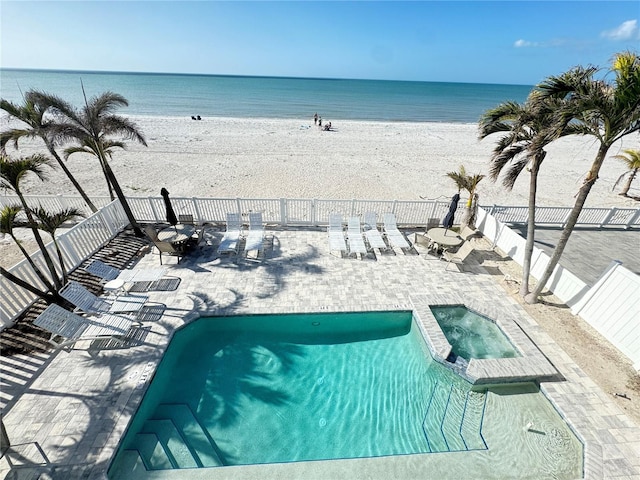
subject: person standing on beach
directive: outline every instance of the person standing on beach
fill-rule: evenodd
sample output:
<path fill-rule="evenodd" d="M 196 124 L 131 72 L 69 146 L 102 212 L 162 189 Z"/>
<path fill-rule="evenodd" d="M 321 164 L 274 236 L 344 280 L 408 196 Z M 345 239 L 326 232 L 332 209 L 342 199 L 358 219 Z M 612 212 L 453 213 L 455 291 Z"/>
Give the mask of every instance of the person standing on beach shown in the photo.
<path fill-rule="evenodd" d="M 318 119 L 318 126 L 321 127 L 322 127 L 322 119 L 320 116 Z"/>
<path fill-rule="evenodd" d="M 318 120 L 318 116 L 317 111 L 314 115 L 314 125 L 317 125 Z"/>

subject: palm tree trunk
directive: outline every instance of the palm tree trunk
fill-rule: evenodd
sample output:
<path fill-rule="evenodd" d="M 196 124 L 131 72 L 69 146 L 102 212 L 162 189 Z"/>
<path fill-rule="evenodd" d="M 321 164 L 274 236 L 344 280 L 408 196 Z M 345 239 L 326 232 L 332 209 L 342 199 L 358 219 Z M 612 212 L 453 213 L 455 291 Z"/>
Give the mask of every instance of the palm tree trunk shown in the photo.
<path fill-rule="evenodd" d="M 638 171 L 638 169 L 633 169 L 630 174 L 628 179 L 620 195 L 627 197 L 632 183 L 636 176 Z"/>
<path fill-rule="evenodd" d="M 528 214 L 527 233 L 526 240 L 523 263 L 523 273 L 521 285 L 519 293 L 523 298 L 529 293 L 529 281 L 532 257 L 535 241 L 535 226 L 536 206 L 537 184 L 537 177 L 540 166 L 546 154 L 543 152 L 535 157 L 531 165 L 528 207 Z"/>
<path fill-rule="evenodd" d="M 37 244 L 41 251 L 45 262 L 50 272 L 55 290 L 59 290 L 62 286 L 54 264 L 45 246 L 30 209 L 24 197 L 20 191 L 15 190 L 23 206 L 24 211 Z"/>
<path fill-rule="evenodd" d="M 112 186 L 117 196 L 121 203 L 121 205 L 124 210 L 136 236 L 140 238 L 145 237 L 135 218 L 123 192 L 110 166 L 106 160 L 102 159 L 106 175 L 109 182 Z"/>
<path fill-rule="evenodd" d="M 60 248 L 56 239 L 54 235 L 52 233 L 52 238 L 56 250 L 62 273 L 62 280 L 63 284 L 67 284 L 67 274 L 66 269 L 64 266 L 63 256 Z"/>
<path fill-rule="evenodd" d="M 557 245 L 547 266 L 541 278 L 538 282 L 535 289 L 529 294 L 525 296 L 525 302 L 532 304 L 538 302 L 538 298 L 545 287 L 560 259 L 577 221 L 589 193 L 598 176 L 599 171 L 605 158 L 610 145 L 601 144 L 595 160 L 584 182 L 577 195 L 575 204 L 568 218 Z"/>
<path fill-rule="evenodd" d="M 10 235 L 20 250 L 27 260 L 38 277 L 49 290 L 54 290 L 53 286 L 44 274 L 35 263 L 28 252 L 25 249 L 20 242 L 12 232 Z"/>
<path fill-rule="evenodd" d="M 16 276 L 4 268 L 0 266 L 0 274 L 6 278 L 13 283 L 43 299 L 48 303 L 60 303 L 63 299 L 55 291 L 51 291 L 47 292 L 40 290 L 24 280 Z"/>
<path fill-rule="evenodd" d="M 97 213 L 97 209 L 81 186 L 68 168 L 64 163 L 55 150 L 51 144 L 47 141 L 47 147 L 49 151 L 56 160 L 66 175 L 93 213 Z"/>

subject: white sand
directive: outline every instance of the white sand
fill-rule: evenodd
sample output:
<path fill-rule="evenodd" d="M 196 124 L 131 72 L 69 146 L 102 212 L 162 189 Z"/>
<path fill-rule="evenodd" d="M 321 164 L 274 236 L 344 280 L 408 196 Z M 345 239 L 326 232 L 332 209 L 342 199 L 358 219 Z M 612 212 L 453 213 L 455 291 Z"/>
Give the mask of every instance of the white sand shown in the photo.
<path fill-rule="evenodd" d="M 135 117 L 134 120 L 147 139 L 148 148 L 129 142 L 128 151 L 115 151 L 111 164 L 126 194 L 136 196 L 159 195 L 160 187 L 166 187 L 173 196 L 272 198 L 394 199 L 405 200 L 448 199 L 457 190 L 446 174 L 464 164 L 469 173 L 487 173 L 490 156 L 498 137 L 478 141 L 476 124 L 354 122 L 333 120 L 334 132 L 321 131 L 308 120 L 211 118 L 195 121 L 188 118 Z M 550 146 L 539 177 L 538 204 L 542 206 L 573 205 L 574 197 L 596 153 L 596 146 L 590 137 L 576 137 L 561 140 Z M 639 203 L 610 191 L 616 180 L 625 170 L 622 162 L 608 157 L 587 201 L 587 206 L 637 207 Z M 479 184 L 480 204 L 527 205 L 528 175 L 523 175 L 511 193 L 487 178 Z M 90 195 L 107 196 L 106 184 L 95 159 L 87 155 L 75 154 L 68 160 L 68 166 Z M 36 194 L 74 194 L 73 188 L 58 168 L 44 184 L 32 178 L 24 182 L 25 192 Z M 621 153 L 621 148 L 638 148 L 638 136 L 630 136 L 610 150 L 609 157 Z M 21 155 L 44 150 L 32 148 L 36 143 L 25 143 L 21 144 Z M 0 120 L 0 129 L 18 126 L 20 122 L 8 121 L 5 117 Z"/>

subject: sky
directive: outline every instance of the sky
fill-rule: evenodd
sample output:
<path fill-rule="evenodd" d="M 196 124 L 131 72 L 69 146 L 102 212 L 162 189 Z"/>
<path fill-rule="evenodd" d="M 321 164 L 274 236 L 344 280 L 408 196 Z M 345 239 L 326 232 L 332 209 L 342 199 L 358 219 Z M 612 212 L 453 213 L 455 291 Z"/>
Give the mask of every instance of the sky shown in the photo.
<path fill-rule="evenodd" d="M 640 1 L 616 1 L 480 1 L 281 1 L 54 1 L 0 0 L 0 68 L 189 73 L 234 75 L 374 79 L 534 85 L 549 76 L 560 74 L 577 65 L 607 67 L 616 51 L 640 51 Z"/>

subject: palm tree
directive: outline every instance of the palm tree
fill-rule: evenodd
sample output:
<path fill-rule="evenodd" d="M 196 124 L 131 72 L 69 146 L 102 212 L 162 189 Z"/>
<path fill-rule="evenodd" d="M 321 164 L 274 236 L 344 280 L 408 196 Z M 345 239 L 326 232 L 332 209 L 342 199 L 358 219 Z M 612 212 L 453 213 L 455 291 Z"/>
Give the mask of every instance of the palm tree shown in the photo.
<path fill-rule="evenodd" d="M 15 192 L 19 199 L 37 244 L 41 251 L 45 262 L 50 272 L 53 284 L 43 275 L 41 279 L 47 288 L 51 290 L 58 290 L 61 286 L 60 280 L 58 276 L 56 268 L 46 248 L 43 240 L 37 227 L 32 211 L 29 207 L 22 193 L 20 186 L 21 181 L 27 174 L 32 173 L 42 180 L 45 179 L 44 166 L 49 164 L 49 158 L 43 155 L 38 154 L 13 160 L 7 154 L 0 154 L 0 186 Z"/>
<path fill-rule="evenodd" d="M 505 102 L 483 114 L 479 123 L 479 138 L 483 139 L 495 133 L 504 133 L 493 150 L 489 170 L 489 176 L 495 183 L 502 173 L 502 185 L 511 190 L 520 174 L 525 170 L 530 173 L 529 187 L 527 232 L 523 263 L 523 273 L 520 292 L 523 297 L 529 293 L 529 282 L 531 263 L 535 239 L 535 213 L 537 190 L 537 180 L 540 167 L 547 154 L 544 148 L 558 137 L 570 134 L 572 130 L 568 124 L 559 134 L 554 135 L 555 130 L 548 132 L 548 126 L 552 124 L 557 111 L 561 104 L 557 99 L 549 98 L 545 102 L 537 101 L 538 92 L 534 90 L 530 94 L 526 102 L 522 104 L 515 102 Z"/>
<path fill-rule="evenodd" d="M 473 226 L 475 222 L 475 208 L 477 205 L 477 196 L 476 191 L 478 183 L 486 176 L 481 174 L 468 175 L 464 166 L 460 165 L 458 172 L 448 172 L 447 176 L 453 180 L 457 187 L 459 192 L 464 189 L 468 192 L 469 196 L 465 207 L 465 214 L 461 224 L 463 226 L 469 225 Z"/>
<path fill-rule="evenodd" d="M 106 92 L 98 96 L 85 101 L 85 105 L 82 109 L 78 110 L 58 97 L 47 95 L 45 102 L 58 117 L 56 134 L 58 138 L 77 141 L 80 145 L 91 152 L 99 161 L 108 183 L 114 190 L 137 236 L 142 237 L 143 233 L 133 215 L 132 211 L 109 163 L 108 159 L 111 149 L 116 146 L 124 147 L 125 143 L 109 137 L 114 136 L 136 141 L 146 146 L 146 140 L 135 124 L 126 118 L 113 114 L 114 110 L 122 106 L 128 106 L 127 100 L 121 95 L 111 92 Z"/>
<path fill-rule="evenodd" d="M 590 191 L 597 178 L 603 162 L 610 147 L 617 141 L 629 134 L 640 130 L 640 58 L 636 53 L 625 52 L 616 55 L 611 70 L 615 76 L 612 82 L 593 78 L 598 69 L 577 67 L 557 77 L 550 77 L 538 86 L 541 100 L 551 97 L 564 98 L 566 103 L 558 112 L 556 124 L 556 132 L 560 132 L 567 123 L 567 118 L 579 134 L 593 136 L 599 145 L 596 156 L 586 177 L 576 196 L 575 204 L 569 215 L 559 240 L 548 264 L 534 290 L 524 298 L 529 303 L 535 303 L 551 276 L 564 250 Z"/>
<path fill-rule="evenodd" d="M 12 142 L 17 150 L 19 139 L 38 137 L 42 139 L 51 155 L 55 158 L 59 165 L 93 213 L 97 209 L 71 172 L 56 152 L 52 128 L 52 119 L 45 119 L 45 114 L 50 106 L 46 103 L 47 95 L 37 95 L 35 91 L 28 91 L 25 95 L 23 105 L 18 105 L 0 98 L 0 108 L 24 123 L 31 128 L 14 128 L 0 133 L 0 149 L 5 150 L 7 143 Z"/>
<path fill-rule="evenodd" d="M 19 239 L 15 236 L 14 229 L 16 227 L 26 226 L 27 225 L 17 220 L 18 214 L 22 211 L 22 207 L 18 205 L 4 206 L 0 212 L 0 233 L 7 234 L 11 237 L 17 246 L 29 263 L 36 274 L 44 284 L 49 286 L 52 288 L 47 278 L 34 261 L 31 256 L 26 250 Z"/>
<path fill-rule="evenodd" d="M 619 195 L 627 197 L 633 181 L 635 179 L 640 168 L 640 150 L 625 149 L 624 151 L 625 155 L 617 155 L 612 158 L 621 159 L 625 164 L 628 170 L 620 176 L 614 185 L 614 189 L 621 181 L 627 175 L 627 180 L 622 190 Z"/>
<path fill-rule="evenodd" d="M 61 250 L 55 235 L 57 229 L 67 222 L 83 215 L 78 209 L 72 208 L 68 208 L 56 213 L 50 213 L 40 206 L 40 207 L 32 213 L 38 221 L 38 228 L 48 233 L 52 239 L 57 253 L 62 272 L 62 283 L 66 284 L 68 279 Z"/>

